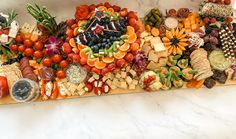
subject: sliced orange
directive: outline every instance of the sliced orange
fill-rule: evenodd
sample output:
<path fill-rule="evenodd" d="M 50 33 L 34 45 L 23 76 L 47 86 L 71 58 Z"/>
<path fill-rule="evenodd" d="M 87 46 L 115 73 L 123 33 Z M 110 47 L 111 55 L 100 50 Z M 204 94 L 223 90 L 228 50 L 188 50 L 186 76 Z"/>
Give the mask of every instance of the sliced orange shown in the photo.
<path fill-rule="evenodd" d="M 95 62 L 99 61 L 99 59 L 97 58 L 92 58 L 94 59 L 89 59 L 87 60 L 87 64 L 91 67 L 95 66 Z"/>
<path fill-rule="evenodd" d="M 87 47 L 84 45 L 79 43 L 78 45 L 78 49 L 81 50 Z"/>
<path fill-rule="evenodd" d="M 128 38 L 127 42 L 131 44 L 132 43 L 133 43 L 137 40 L 137 36 L 134 32 L 132 35 L 131 33 L 128 37 Z"/>
<path fill-rule="evenodd" d="M 124 58 L 127 53 L 128 52 L 121 51 L 119 51 L 115 53 L 114 56 L 116 59 L 120 59 Z"/>
<path fill-rule="evenodd" d="M 105 68 L 107 64 L 105 62 L 101 61 L 96 61 L 95 63 L 95 67 L 98 69 L 104 69 Z"/>
<path fill-rule="evenodd" d="M 77 36 L 78 34 L 79 27 L 77 27 L 75 28 L 73 34 L 74 32 L 74 36 Z"/>
<path fill-rule="evenodd" d="M 100 11 L 107 11 L 107 8 L 104 6 L 100 6 L 96 8 Z"/>
<path fill-rule="evenodd" d="M 130 47 L 130 44 L 126 42 L 121 46 L 120 45 L 119 50 L 122 51 L 128 51 Z"/>
<path fill-rule="evenodd" d="M 129 35 L 130 34 L 134 34 L 135 33 L 135 29 L 131 26 L 127 26 L 127 34 Z"/>
<path fill-rule="evenodd" d="M 80 57 L 82 58 L 86 58 L 87 60 L 88 56 L 87 53 L 85 51 L 81 50 L 80 51 Z"/>
<path fill-rule="evenodd" d="M 70 46 L 75 48 L 76 47 L 76 43 L 74 38 L 71 38 L 69 41 Z"/>
<path fill-rule="evenodd" d="M 114 57 L 102 57 L 102 61 L 106 63 L 110 63 L 114 62 Z"/>
<path fill-rule="evenodd" d="M 109 10 L 112 14 L 113 13 L 115 12 L 113 8 L 108 8 L 108 12 Z"/>

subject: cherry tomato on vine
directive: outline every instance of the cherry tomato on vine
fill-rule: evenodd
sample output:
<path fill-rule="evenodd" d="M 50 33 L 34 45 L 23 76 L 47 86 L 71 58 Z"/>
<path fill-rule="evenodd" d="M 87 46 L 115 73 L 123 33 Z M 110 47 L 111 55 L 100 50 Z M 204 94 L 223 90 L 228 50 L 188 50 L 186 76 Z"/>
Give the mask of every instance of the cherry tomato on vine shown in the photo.
<path fill-rule="evenodd" d="M 47 58 L 44 58 L 42 64 L 47 67 L 50 67 L 52 63 L 52 61 L 49 57 L 45 57 Z"/>
<path fill-rule="evenodd" d="M 52 59 L 53 62 L 57 63 L 61 62 L 62 58 L 62 56 L 58 54 L 57 54 L 53 56 Z"/>

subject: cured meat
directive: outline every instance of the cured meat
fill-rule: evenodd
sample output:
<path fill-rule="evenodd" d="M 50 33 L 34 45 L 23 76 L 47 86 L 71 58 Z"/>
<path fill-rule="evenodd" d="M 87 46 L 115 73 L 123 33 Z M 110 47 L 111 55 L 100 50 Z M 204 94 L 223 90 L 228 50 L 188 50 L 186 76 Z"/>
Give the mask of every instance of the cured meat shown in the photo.
<path fill-rule="evenodd" d="M 30 60 L 26 57 L 25 57 L 21 59 L 20 64 L 20 69 L 22 73 L 22 76 L 25 78 L 27 78 L 37 82 L 38 80 L 37 75 L 34 74 L 34 69 L 30 66 L 29 61 Z"/>
<path fill-rule="evenodd" d="M 46 81 L 52 81 L 54 79 L 55 75 L 54 74 L 54 70 L 51 68 L 47 67 L 43 67 L 42 69 L 41 67 L 39 74 L 42 79 Z"/>

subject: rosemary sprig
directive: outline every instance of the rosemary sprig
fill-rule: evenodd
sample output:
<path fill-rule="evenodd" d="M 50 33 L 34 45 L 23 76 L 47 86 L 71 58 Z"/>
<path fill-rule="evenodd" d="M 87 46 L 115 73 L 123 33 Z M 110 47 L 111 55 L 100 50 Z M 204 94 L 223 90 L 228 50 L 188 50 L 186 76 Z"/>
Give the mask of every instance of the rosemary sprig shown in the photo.
<path fill-rule="evenodd" d="M 27 4 L 27 9 L 30 14 L 38 21 L 38 24 L 40 24 L 44 26 L 49 32 L 52 36 L 53 35 L 56 33 L 57 29 L 57 24 L 54 16 L 51 16 L 48 12 L 46 8 L 47 7 L 41 7 L 36 4 L 34 6 L 30 4 Z"/>

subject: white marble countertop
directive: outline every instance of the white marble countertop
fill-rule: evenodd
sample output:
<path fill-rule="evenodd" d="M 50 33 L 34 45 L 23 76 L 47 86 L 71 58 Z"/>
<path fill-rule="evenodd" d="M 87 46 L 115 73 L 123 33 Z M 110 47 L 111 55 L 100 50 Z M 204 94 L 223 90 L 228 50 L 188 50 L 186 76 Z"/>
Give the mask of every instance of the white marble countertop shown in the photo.
<path fill-rule="evenodd" d="M 51 102 L 0 106 L 0 139 L 50 139 L 54 138 L 61 139 L 67 138 L 72 139 L 142 139 L 158 139 L 156 138 L 167 139 L 234 139 L 236 131 L 236 86 L 229 86 L 225 87 L 216 87 L 213 89 L 185 90 L 166 91 L 168 92 L 144 93 L 96 97 L 77 99 L 66 100 Z M 128 6 L 132 9 L 138 11 L 141 17 L 145 12 L 152 7 L 158 6 L 163 10 L 168 7 L 182 7 L 186 6 L 196 10 L 200 0 L 128 0 L 110 0 L 115 4 L 119 3 L 122 6 Z M 70 15 L 74 14 L 75 5 L 79 4 L 78 0 L 70 0 L 70 2 L 63 0 L 37 0 L 37 3 L 41 3 L 45 5 L 54 13 L 59 15 L 58 20 L 66 19 Z M 19 18 L 20 22 L 27 21 L 31 23 L 32 19 L 23 8 L 27 0 L 1 0 L 1 10 L 6 11 L 15 8 L 20 14 Z M 82 1 L 79 3 L 92 3 L 92 0 Z"/>

